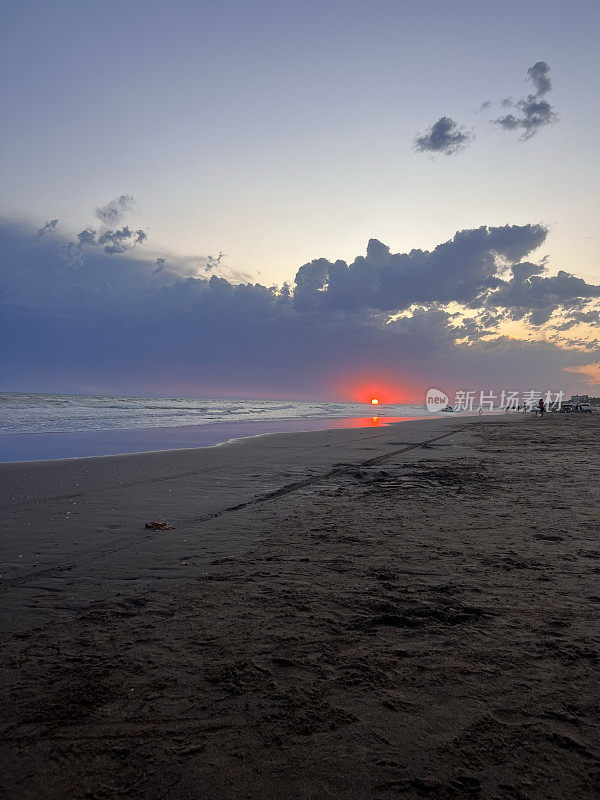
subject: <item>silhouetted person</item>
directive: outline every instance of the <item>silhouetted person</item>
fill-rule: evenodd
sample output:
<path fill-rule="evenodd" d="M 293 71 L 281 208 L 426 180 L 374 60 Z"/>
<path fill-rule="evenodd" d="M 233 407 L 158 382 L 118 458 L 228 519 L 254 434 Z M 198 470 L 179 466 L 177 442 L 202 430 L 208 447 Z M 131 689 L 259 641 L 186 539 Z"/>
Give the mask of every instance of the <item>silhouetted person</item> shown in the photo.
<path fill-rule="evenodd" d="M 544 402 L 542 398 L 540 398 L 538 404 L 539 412 L 542 417 L 543 417 L 544 412 L 545 408 L 544 406 Z"/>

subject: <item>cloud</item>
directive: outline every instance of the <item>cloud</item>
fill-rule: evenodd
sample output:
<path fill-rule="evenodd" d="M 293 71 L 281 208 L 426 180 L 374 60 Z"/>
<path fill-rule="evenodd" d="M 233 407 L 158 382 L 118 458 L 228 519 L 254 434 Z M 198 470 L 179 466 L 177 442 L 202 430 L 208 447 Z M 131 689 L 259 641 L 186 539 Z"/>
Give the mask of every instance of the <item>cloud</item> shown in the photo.
<path fill-rule="evenodd" d="M 600 297 L 600 285 L 591 284 L 562 269 L 550 277 L 544 260 L 537 264 L 522 260 L 546 241 L 547 229 L 540 225 L 517 226 L 489 227 L 460 231 L 449 241 L 439 245 L 432 251 L 413 250 L 407 253 L 392 254 L 387 246 L 376 240 L 369 240 L 366 257 L 359 256 L 349 265 L 343 261 L 331 262 L 325 259 L 318 259 L 301 267 L 297 272 L 294 302 L 299 310 L 356 312 L 363 309 L 392 313 L 408 309 L 416 304 L 443 305 L 458 303 L 487 314 L 478 320 L 479 334 L 471 327 L 464 335 L 471 339 L 487 335 L 489 326 L 497 323 L 502 317 L 517 321 L 523 320 L 534 326 L 545 325 L 556 312 L 583 313 L 581 305 Z M 510 275 L 502 277 L 508 266 Z M 586 320 L 594 322 L 592 314 Z"/>
<path fill-rule="evenodd" d="M 591 309 L 587 310 L 575 310 L 569 311 L 565 319 L 562 323 L 553 325 L 550 327 L 560 332 L 568 330 L 578 325 L 592 325 L 600 328 L 600 310 L 596 309 Z"/>
<path fill-rule="evenodd" d="M 244 283 L 250 281 L 252 277 L 247 274 L 224 267 L 225 254 L 220 251 L 217 257 L 210 255 L 190 258 L 171 256 L 168 261 L 163 257 L 156 258 L 153 274 L 158 275 L 167 271 L 173 276 L 198 277 L 207 273 L 219 274 L 236 283 Z"/>
<path fill-rule="evenodd" d="M 90 246 L 95 246 L 97 243 L 96 239 L 97 233 L 94 229 L 86 228 L 77 234 L 77 239 L 79 244 L 83 246 L 89 245 Z"/>
<path fill-rule="evenodd" d="M 111 230 L 107 230 L 96 235 L 89 237 L 87 243 L 98 246 L 103 246 L 105 252 L 109 254 L 122 253 L 134 246 L 147 240 L 147 235 L 142 229 L 132 230 L 127 226 L 123 226 L 121 229 Z"/>
<path fill-rule="evenodd" d="M 550 70 L 549 65 L 545 62 L 539 61 L 527 70 L 528 77 L 535 86 L 537 96 L 542 96 L 552 89 L 552 85 L 549 74 Z"/>
<path fill-rule="evenodd" d="M 95 209 L 95 215 L 104 225 L 108 227 L 116 225 L 121 222 L 124 218 L 132 209 L 135 198 L 131 195 L 124 194 L 119 197 L 111 201 L 104 206 Z"/>
<path fill-rule="evenodd" d="M 525 141 L 533 137 L 540 129 L 557 121 L 558 117 L 549 102 L 543 98 L 552 88 L 549 72 L 550 68 L 546 62 L 539 61 L 527 70 L 528 79 L 533 83 L 535 91 L 515 103 L 509 98 L 502 101 L 502 105 L 506 107 L 514 107 L 516 113 L 510 113 L 497 118 L 492 122 L 506 130 L 517 130 L 521 131 L 520 139 Z"/>
<path fill-rule="evenodd" d="M 405 309 L 416 303 L 478 303 L 492 289 L 502 283 L 496 276 L 503 264 L 518 262 L 542 244 L 548 231 L 541 225 L 485 227 L 457 232 L 452 240 L 439 245 L 432 251 L 414 250 L 407 253 L 392 254 L 387 246 L 375 239 L 369 241 L 366 257 L 359 256 L 349 266 L 343 261 L 331 262 L 321 258 L 301 267 L 296 277 L 295 303 L 299 309 L 333 309 L 353 311 L 363 308 L 392 312 Z"/>
<path fill-rule="evenodd" d="M 221 265 L 221 263 L 226 254 L 220 251 L 217 257 L 211 255 L 207 256 L 205 270 L 208 272 L 218 269 Z"/>
<path fill-rule="evenodd" d="M 78 243 L 81 248 L 90 247 L 102 246 L 105 252 L 109 254 L 123 253 L 137 244 L 140 244 L 147 240 L 147 234 L 143 229 L 131 230 L 128 226 L 124 226 L 120 229 L 99 231 L 89 228 L 84 229 L 77 234 Z"/>
<path fill-rule="evenodd" d="M 38 229 L 38 237 L 42 237 L 45 234 L 56 230 L 59 221 L 57 217 L 45 223 L 42 227 Z"/>
<path fill-rule="evenodd" d="M 583 375 L 587 384 L 593 386 L 600 384 L 600 362 L 596 362 L 590 364 L 574 366 L 566 366 L 564 371 Z"/>
<path fill-rule="evenodd" d="M 600 296 L 600 285 L 589 284 L 581 279 L 561 269 L 557 275 L 547 277 L 540 274 L 546 272 L 546 267 L 526 262 L 512 266 L 512 278 L 508 280 L 500 280 L 495 287 L 484 296 L 479 298 L 480 303 L 487 306 L 506 309 L 514 320 L 526 319 L 533 325 L 544 325 L 555 312 L 565 309 L 572 315 L 577 313 L 571 309 Z M 595 321 L 592 314 L 587 321 Z"/>
<path fill-rule="evenodd" d="M 118 222 L 130 211 L 134 198 L 130 195 L 123 195 L 104 206 L 95 210 L 95 215 L 105 224 L 99 229 L 88 227 L 83 229 L 76 235 L 77 241 L 68 243 L 64 249 L 64 258 L 70 266 L 79 267 L 85 262 L 86 254 L 90 248 L 102 247 L 105 253 L 111 255 L 123 253 L 139 244 L 143 244 L 148 238 L 146 231 L 142 229 L 132 229 L 127 225 L 117 228 L 109 227 L 109 224 Z M 39 233 L 40 237 L 47 226 L 56 227 L 48 222 Z"/>
<path fill-rule="evenodd" d="M 519 115 L 511 114 L 505 115 L 494 120 L 494 123 L 507 130 L 522 130 L 521 140 L 525 141 L 533 137 L 542 127 L 552 124 L 557 121 L 558 117 L 548 102 L 544 100 L 536 100 L 534 96 L 530 95 L 526 100 L 522 100 L 516 105 L 521 113 Z"/>
<path fill-rule="evenodd" d="M 227 392 L 311 398 L 351 397 L 341 385 L 355 385 L 365 377 L 395 384 L 406 399 L 418 398 L 426 385 L 440 385 L 450 392 L 457 388 L 562 388 L 565 367 L 579 367 L 600 360 L 598 349 L 586 352 L 547 342 L 526 342 L 495 335 L 497 324 L 517 302 L 533 308 L 551 302 L 585 314 L 585 304 L 598 289 L 567 273 L 548 277 L 544 266 L 522 260 L 544 240 L 546 229 L 537 225 L 485 227 L 460 232 L 431 251 L 414 250 L 396 255 L 376 239 L 350 264 L 319 259 L 299 269 L 292 292 L 249 282 L 236 284 L 222 277 L 179 276 L 165 258 L 134 260 L 129 253 L 106 253 L 103 246 L 85 247 L 86 263 L 78 270 L 65 269 L 64 252 L 69 247 L 76 258 L 83 245 L 54 237 L 34 238 L 28 230 L 7 223 L 0 225 L 0 245 L 8 257 L 0 278 L 0 336 L 11 343 L 3 363 L 2 389 L 78 391 L 91 384 L 111 392 L 176 393 L 219 396 Z M 463 319 L 446 303 L 471 299 L 474 319 Z M 508 309 L 495 310 L 501 299 Z M 514 284 L 533 284 L 528 290 Z"/>
<path fill-rule="evenodd" d="M 473 135 L 469 133 L 448 116 L 442 116 L 424 134 L 415 138 L 414 145 L 417 151 L 424 152 L 443 153 L 447 155 L 451 155 L 466 147 L 473 140 Z"/>
<path fill-rule="evenodd" d="M 72 241 L 64 244 L 61 249 L 61 255 L 62 259 L 67 266 L 73 268 L 80 268 L 85 262 L 85 257 L 86 253 L 85 248 L 79 241 L 77 243 Z"/>

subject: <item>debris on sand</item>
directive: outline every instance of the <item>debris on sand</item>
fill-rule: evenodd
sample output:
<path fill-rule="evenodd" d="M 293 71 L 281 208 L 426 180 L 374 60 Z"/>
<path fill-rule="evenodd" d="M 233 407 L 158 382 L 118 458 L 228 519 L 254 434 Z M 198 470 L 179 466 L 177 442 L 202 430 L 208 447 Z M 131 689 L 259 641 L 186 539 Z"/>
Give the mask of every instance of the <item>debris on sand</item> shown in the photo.
<path fill-rule="evenodd" d="M 145 529 L 158 530 L 173 530 L 174 526 L 166 522 L 151 521 L 145 524 Z"/>

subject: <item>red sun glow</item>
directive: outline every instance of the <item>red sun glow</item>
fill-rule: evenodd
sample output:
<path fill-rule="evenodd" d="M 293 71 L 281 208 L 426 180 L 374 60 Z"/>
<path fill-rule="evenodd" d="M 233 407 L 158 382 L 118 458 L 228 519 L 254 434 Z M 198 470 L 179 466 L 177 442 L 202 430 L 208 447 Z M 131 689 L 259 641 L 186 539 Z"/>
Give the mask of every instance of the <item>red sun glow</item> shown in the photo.
<path fill-rule="evenodd" d="M 357 372 L 350 376 L 343 378 L 331 385 L 332 393 L 347 402 L 353 402 L 383 408 L 395 404 L 410 403 L 413 398 L 422 396 L 420 386 L 416 385 L 409 376 L 404 376 Z"/>

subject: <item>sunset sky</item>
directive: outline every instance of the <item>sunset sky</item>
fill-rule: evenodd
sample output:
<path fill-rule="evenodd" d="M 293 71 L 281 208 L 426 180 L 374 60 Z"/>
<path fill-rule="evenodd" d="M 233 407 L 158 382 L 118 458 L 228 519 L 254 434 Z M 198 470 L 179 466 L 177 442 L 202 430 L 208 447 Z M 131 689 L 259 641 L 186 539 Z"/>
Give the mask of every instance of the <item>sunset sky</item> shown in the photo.
<path fill-rule="evenodd" d="M 293 2 L 61 2 L 3 3 L 2 83 L 0 326 L 4 350 L 0 389 L 351 399 L 355 385 L 385 387 L 392 399 L 420 399 L 426 388 L 559 389 L 600 393 L 599 281 L 598 50 L 600 7 L 597 2 L 405 2 L 401 0 Z"/>

